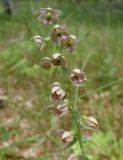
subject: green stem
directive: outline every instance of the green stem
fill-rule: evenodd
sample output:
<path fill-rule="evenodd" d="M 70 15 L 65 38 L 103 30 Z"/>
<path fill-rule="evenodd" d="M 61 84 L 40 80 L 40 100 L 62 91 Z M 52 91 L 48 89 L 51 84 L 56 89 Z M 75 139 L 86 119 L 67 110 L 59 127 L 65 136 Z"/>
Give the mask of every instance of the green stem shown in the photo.
<path fill-rule="evenodd" d="M 83 156 L 84 157 L 85 157 L 85 153 L 84 148 L 82 143 L 81 138 L 80 126 L 79 122 L 76 117 L 75 115 L 75 111 L 77 111 L 77 100 L 78 96 L 79 86 L 76 86 L 75 93 L 75 97 L 73 109 L 73 112 L 75 124 L 77 134 L 79 143 Z"/>
<path fill-rule="evenodd" d="M 77 110 L 77 104 L 78 92 L 79 88 L 80 87 L 76 86 L 75 91 L 75 95 L 74 106 L 74 110 Z"/>
<path fill-rule="evenodd" d="M 57 70 L 57 66 L 56 66 L 53 71 L 51 79 L 51 84 L 53 82 L 56 77 Z M 58 49 L 58 45 L 56 44 L 53 52 L 55 53 Z"/>

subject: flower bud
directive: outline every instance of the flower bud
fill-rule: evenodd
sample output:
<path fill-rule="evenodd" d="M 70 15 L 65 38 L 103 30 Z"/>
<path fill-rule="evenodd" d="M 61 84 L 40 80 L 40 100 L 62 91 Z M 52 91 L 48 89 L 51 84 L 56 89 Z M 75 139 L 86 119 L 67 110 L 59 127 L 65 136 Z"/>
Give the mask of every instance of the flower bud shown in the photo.
<path fill-rule="evenodd" d="M 51 59 L 48 57 L 44 57 L 39 63 L 39 64 L 42 68 L 47 70 L 50 69 L 51 65 Z"/>
<path fill-rule="evenodd" d="M 43 43 L 43 38 L 39 35 L 37 35 L 32 38 L 36 43 L 41 44 Z"/>
<path fill-rule="evenodd" d="M 71 132 L 67 131 L 65 131 L 62 135 L 62 137 L 61 138 L 63 143 L 68 144 L 73 141 L 74 137 Z"/>
<path fill-rule="evenodd" d="M 72 133 L 69 131 L 67 131 L 63 129 L 62 129 L 58 131 L 57 131 L 56 135 L 59 137 L 64 144 L 68 144 L 73 141 L 74 137 Z"/>
<path fill-rule="evenodd" d="M 51 112 L 55 114 L 60 117 L 61 117 L 69 112 L 68 111 L 67 101 L 63 100 L 65 101 L 62 101 L 54 107 L 50 107 L 48 108 L 49 112 Z"/>
<path fill-rule="evenodd" d="M 82 84 L 84 80 L 85 82 L 86 78 L 86 77 L 84 72 L 79 69 L 76 68 L 72 70 L 70 76 L 71 80 L 73 83 L 73 84 L 77 85 L 78 84 Z"/>
<path fill-rule="evenodd" d="M 58 66 L 62 66 L 67 67 L 67 62 L 66 58 L 59 53 L 54 53 L 52 57 L 51 62 L 52 64 Z"/>
<path fill-rule="evenodd" d="M 90 127 L 92 127 L 97 128 L 98 124 L 97 120 L 93 117 L 91 116 L 87 117 L 87 119 L 85 120 L 85 124 L 89 126 Z"/>

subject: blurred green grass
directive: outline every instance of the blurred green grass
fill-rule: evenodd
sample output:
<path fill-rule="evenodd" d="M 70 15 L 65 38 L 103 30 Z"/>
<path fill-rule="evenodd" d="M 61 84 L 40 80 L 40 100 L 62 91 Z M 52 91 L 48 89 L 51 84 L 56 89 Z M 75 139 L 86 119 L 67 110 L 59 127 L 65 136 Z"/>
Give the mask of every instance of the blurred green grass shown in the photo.
<path fill-rule="evenodd" d="M 30 122 L 34 121 L 42 127 L 39 130 L 35 123 L 33 127 L 37 129 L 36 133 L 41 133 L 42 137 L 51 127 L 50 121 L 54 118 L 46 112 L 46 108 L 49 104 L 48 100 L 49 96 L 48 90 L 50 82 L 50 78 L 52 74 L 52 70 L 46 72 L 37 65 L 42 56 L 41 54 L 37 53 L 36 48 L 31 39 L 34 35 L 39 34 L 46 36 L 51 27 L 45 27 L 37 22 L 36 19 L 38 15 L 40 7 L 46 7 L 50 6 L 58 9 L 63 12 L 62 19 L 62 23 L 66 25 L 69 31 L 78 37 L 79 43 L 77 51 L 73 54 L 67 55 L 71 69 L 75 67 L 82 67 L 89 53 L 91 53 L 85 71 L 87 75 L 88 81 L 87 85 L 84 91 L 80 89 L 80 98 L 83 94 L 87 95 L 79 100 L 80 108 L 81 113 L 91 114 L 96 116 L 100 124 L 100 129 L 102 133 L 97 132 L 91 145 L 86 146 L 88 147 L 91 154 L 95 156 L 94 160 L 104 159 L 118 160 L 122 160 L 122 135 L 123 131 L 122 127 L 123 121 L 122 119 L 123 115 L 122 107 L 123 101 L 122 99 L 123 95 L 122 91 L 123 83 L 123 76 L 122 71 L 123 65 L 123 57 L 122 55 L 123 47 L 122 43 L 123 39 L 123 11 L 121 10 L 109 8 L 98 8 L 90 3 L 77 5 L 74 1 L 68 2 L 53 0 L 55 1 L 41 1 L 21 1 L 16 4 L 16 14 L 13 18 L 3 15 L 1 5 L 0 8 L 0 73 L 0 80 L 1 88 L 5 89 L 10 100 L 13 100 L 13 97 L 19 94 L 23 97 L 23 103 L 18 107 L 18 102 L 13 108 L 13 104 L 9 104 L 9 107 L 14 110 L 18 110 L 22 118 L 28 118 Z M 28 110 L 25 103 L 28 99 L 32 100 L 35 107 L 33 110 Z M 8 140 L 12 131 L 1 128 L 0 133 L 1 136 L 6 135 Z M 6 154 L 12 150 L 11 145 L 8 150 L 2 149 L 0 152 L 2 159 L 6 159 Z M 43 154 L 45 160 L 46 156 L 47 153 L 55 150 L 56 145 L 53 139 L 51 144 L 54 146 L 54 150 L 49 147 Z M 61 126 L 66 127 L 70 124 L 65 124 L 66 120 Z M 13 129 L 18 132 L 18 127 Z M 49 146 L 48 141 L 44 146 Z M 100 149 L 96 151 L 98 145 Z M 107 152 L 105 148 L 110 148 Z M 27 142 L 29 145 L 31 142 Z"/>

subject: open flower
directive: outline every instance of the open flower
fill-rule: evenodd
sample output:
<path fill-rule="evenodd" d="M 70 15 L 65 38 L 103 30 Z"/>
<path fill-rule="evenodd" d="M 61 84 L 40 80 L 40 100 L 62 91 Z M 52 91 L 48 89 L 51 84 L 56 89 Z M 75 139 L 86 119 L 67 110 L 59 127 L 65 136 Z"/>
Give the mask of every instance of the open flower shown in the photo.
<path fill-rule="evenodd" d="M 39 63 L 39 64 L 42 68 L 47 70 L 50 69 L 51 65 L 51 59 L 49 57 L 45 57 L 42 59 L 41 60 Z"/>
<path fill-rule="evenodd" d="M 85 124 L 90 127 L 97 128 L 98 127 L 98 123 L 96 119 L 94 117 L 90 116 L 86 118 L 88 119 L 85 120 Z"/>
<path fill-rule="evenodd" d="M 62 101 L 54 107 L 55 106 L 52 106 L 48 108 L 49 112 L 51 112 L 55 114 L 60 117 L 61 117 L 66 114 L 68 113 L 68 109 L 67 102 L 65 99 L 64 101 Z"/>
<path fill-rule="evenodd" d="M 67 37 L 69 34 L 66 29 L 64 25 L 55 25 L 52 30 L 51 33 L 51 38 L 54 43 L 64 42 L 67 38 Z"/>
<path fill-rule="evenodd" d="M 79 69 L 76 68 L 72 70 L 70 75 L 71 81 L 74 83 L 72 84 L 78 85 L 82 83 L 84 83 L 82 82 L 86 80 L 86 78 L 85 73 Z"/>
<path fill-rule="evenodd" d="M 52 57 L 51 61 L 53 65 L 60 66 L 61 66 L 67 67 L 67 62 L 66 58 L 59 53 L 54 53 L 52 56 Z"/>
<path fill-rule="evenodd" d="M 43 24 L 48 25 L 57 23 L 58 19 L 59 15 L 60 17 L 61 12 L 57 10 L 50 8 L 41 8 L 40 11 L 40 16 L 38 17 L 38 21 L 42 22 Z"/>
<path fill-rule="evenodd" d="M 66 42 L 66 47 L 69 52 L 73 52 L 75 49 L 77 44 L 77 40 L 78 41 L 76 37 L 72 35 L 71 35 L 67 37 Z"/>
<path fill-rule="evenodd" d="M 65 99 L 65 94 L 66 96 L 65 91 L 60 87 L 62 86 L 58 86 L 58 82 L 54 82 L 57 84 L 55 86 L 53 82 L 53 85 L 51 85 L 51 99 L 58 101 L 63 99 L 64 97 Z"/>

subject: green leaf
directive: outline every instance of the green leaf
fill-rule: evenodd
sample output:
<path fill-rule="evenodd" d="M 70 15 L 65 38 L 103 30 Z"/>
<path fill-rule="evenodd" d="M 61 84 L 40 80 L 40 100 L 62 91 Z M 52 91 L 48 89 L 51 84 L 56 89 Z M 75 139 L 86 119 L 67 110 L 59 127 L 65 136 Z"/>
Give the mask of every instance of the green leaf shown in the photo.
<path fill-rule="evenodd" d="M 68 144 L 65 148 L 66 149 L 67 149 L 74 145 L 78 140 L 77 138 L 74 138 L 74 140 Z"/>
<path fill-rule="evenodd" d="M 51 38 L 52 37 L 47 37 L 43 40 L 46 42 L 49 42 Z"/>

